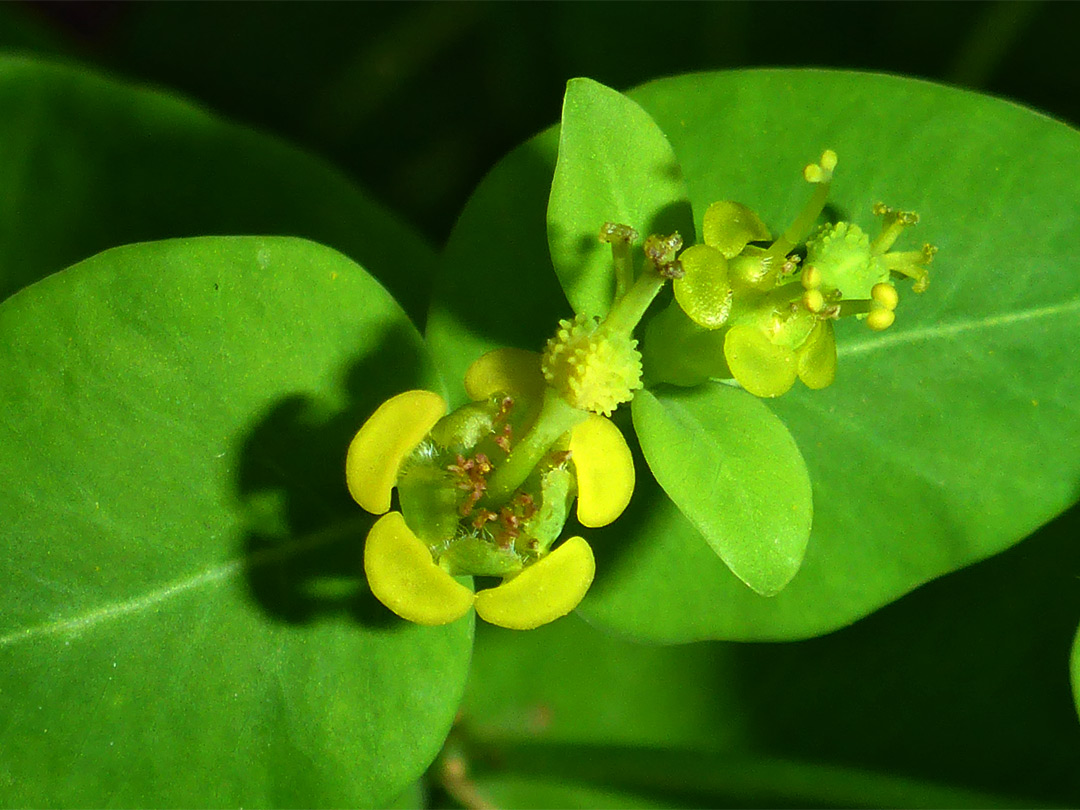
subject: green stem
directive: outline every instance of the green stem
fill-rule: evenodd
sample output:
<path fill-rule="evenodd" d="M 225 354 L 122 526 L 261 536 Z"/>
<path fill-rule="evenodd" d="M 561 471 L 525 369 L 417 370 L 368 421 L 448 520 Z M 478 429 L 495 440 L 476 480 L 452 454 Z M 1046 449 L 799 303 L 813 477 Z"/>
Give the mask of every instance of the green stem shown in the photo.
<path fill-rule="evenodd" d="M 768 292 L 764 299 L 767 304 L 776 308 L 781 308 L 793 302 L 801 299 L 807 290 L 800 281 L 796 281 L 787 283 Z"/>
<path fill-rule="evenodd" d="M 810 232 L 825 206 L 831 182 L 817 183 L 814 193 L 800 214 L 779 239 L 770 246 L 763 258 L 774 264 L 783 260 Z"/>
<path fill-rule="evenodd" d="M 616 285 L 615 300 L 621 300 L 633 284 L 633 264 L 630 243 L 625 241 L 615 241 L 611 244 Z"/>
<path fill-rule="evenodd" d="M 618 299 L 603 322 L 603 326 L 609 333 L 631 335 L 652 302 L 663 286 L 665 279 L 651 268 L 647 268 L 622 298 Z"/>
<path fill-rule="evenodd" d="M 515 444 L 506 460 L 498 466 L 488 481 L 484 502 L 497 506 L 507 501 L 514 492 L 521 487 L 543 457 L 562 436 L 586 418 L 588 413 L 571 406 L 552 388 L 546 386 L 540 412 L 531 428 L 521 440 Z"/>

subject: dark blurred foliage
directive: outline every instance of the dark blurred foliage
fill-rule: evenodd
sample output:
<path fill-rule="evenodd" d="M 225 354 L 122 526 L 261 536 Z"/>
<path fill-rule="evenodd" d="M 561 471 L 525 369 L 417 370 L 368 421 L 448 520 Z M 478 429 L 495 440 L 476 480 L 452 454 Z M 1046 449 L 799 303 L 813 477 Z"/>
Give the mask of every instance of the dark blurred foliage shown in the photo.
<path fill-rule="evenodd" d="M 1032 2 L 896 3 L 730 2 L 402 3 L 230 2 L 198 3 L 24 2 L 0 9 L 0 45 L 69 56 L 128 78 L 176 89 L 229 118 L 278 134 L 326 157 L 441 244 L 470 192 L 487 169 L 513 146 L 558 119 L 565 80 L 584 74 L 622 90 L 656 77 L 694 71 L 760 66 L 813 66 L 889 72 L 960 85 L 1010 98 L 1075 124 L 1080 120 L 1080 69 L 1072 41 L 1080 27 L 1080 4 Z"/>

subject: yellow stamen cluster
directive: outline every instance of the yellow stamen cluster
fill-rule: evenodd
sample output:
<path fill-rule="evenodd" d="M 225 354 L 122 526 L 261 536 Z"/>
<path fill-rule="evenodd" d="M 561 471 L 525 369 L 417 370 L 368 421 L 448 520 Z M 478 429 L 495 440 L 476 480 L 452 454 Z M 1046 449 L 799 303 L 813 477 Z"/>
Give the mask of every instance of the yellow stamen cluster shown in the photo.
<path fill-rule="evenodd" d="M 641 355 L 637 350 L 637 341 L 625 335 L 604 329 L 595 319 L 580 315 L 571 320 L 561 320 L 555 336 L 548 341 L 543 355 L 541 367 L 545 380 L 574 408 L 608 416 L 621 404 L 631 400 L 634 392 L 642 387 Z"/>

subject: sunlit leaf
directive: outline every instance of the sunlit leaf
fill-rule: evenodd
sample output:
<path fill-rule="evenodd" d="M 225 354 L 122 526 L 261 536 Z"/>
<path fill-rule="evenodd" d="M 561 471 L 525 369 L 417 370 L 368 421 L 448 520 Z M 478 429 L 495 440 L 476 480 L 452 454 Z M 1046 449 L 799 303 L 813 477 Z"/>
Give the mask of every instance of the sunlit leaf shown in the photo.
<path fill-rule="evenodd" d="M 637 230 L 642 238 L 652 233 L 669 234 L 678 230 L 688 243 L 693 237 L 693 222 L 679 165 L 663 132 L 637 104 L 625 96 L 590 79 L 572 79 L 568 84 L 563 106 L 557 162 L 547 212 L 548 237 L 552 261 L 569 301 L 577 313 L 603 316 L 610 307 L 615 288 L 611 248 L 597 239 L 602 224 L 609 222 L 627 225 Z"/>
<path fill-rule="evenodd" d="M 731 387 L 713 383 L 691 389 L 667 388 L 639 393 L 633 402 L 634 425 L 650 468 L 668 495 L 730 569 L 754 591 L 770 597 L 784 588 L 800 568 L 809 535 L 813 510 L 810 481 L 799 451 L 783 423 L 756 397 Z"/>

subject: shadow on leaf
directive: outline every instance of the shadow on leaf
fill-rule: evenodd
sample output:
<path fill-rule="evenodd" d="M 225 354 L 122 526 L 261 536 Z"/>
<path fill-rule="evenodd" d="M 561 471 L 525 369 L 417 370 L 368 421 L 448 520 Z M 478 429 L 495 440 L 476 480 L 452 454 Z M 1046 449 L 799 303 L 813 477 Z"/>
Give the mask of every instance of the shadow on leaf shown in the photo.
<path fill-rule="evenodd" d="M 418 385 L 424 360 L 414 338 L 405 327 L 388 330 L 375 350 L 353 362 L 343 376 L 344 398 L 333 404 L 297 392 L 273 403 L 242 438 L 236 490 L 248 519 L 242 547 L 251 595 L 268 616 L 285 623 L 307 623 L 329 614 L 345 614 L 368 627 L 391 628 L 402 623 L 370 593 L 362 573 L 362 543 L 375 518 L 362 511 L 349 495 L 344 479 L 344 462 L 348 444 L 365 419 L 388 397 Z"/>

